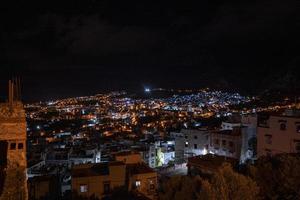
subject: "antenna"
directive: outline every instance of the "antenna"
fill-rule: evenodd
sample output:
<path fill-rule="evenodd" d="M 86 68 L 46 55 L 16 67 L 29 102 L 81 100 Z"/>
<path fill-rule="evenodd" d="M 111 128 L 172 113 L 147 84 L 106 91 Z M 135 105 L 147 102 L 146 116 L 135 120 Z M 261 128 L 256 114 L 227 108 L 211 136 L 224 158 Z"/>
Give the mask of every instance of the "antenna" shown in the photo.
<path fill-rule="evenodd" d="M 20 77 L 15 77 L 11 80 L 9 80 L 9 101 L 11 105 L 14 101 L 21 101 L 21 84 Z"/>
<path fill-rule="evenodd" d="M 21 79 L 19 75 L 17 84 L 18 86 L 18 96 L 20 102 L 21 100 L 21 93 L 22 89 L 21 84 Z"/>
<path fill-rule="evenodd" d="M 13 78 L 12 84 L 13 83 L 15 87 L 13 89 L 14 98 L 18 101 L 18 89 L 17 78 Z"/>
<path fill-rule="evenodd" d="M 15 89 L 16 99 L 17 101 L 21 101 L 21 84 L 20 77 L 16 77 L 14 82 L 16 87 Z"/>
<path fill-rule="evenodd" d="M 14 84 L 12 80 L 9 80 L 9 86 L 8 87 L 9 91 L 9 95 L 8 102 L 9 100 L 9 105 L 12 109 L 14 98 Z"/>

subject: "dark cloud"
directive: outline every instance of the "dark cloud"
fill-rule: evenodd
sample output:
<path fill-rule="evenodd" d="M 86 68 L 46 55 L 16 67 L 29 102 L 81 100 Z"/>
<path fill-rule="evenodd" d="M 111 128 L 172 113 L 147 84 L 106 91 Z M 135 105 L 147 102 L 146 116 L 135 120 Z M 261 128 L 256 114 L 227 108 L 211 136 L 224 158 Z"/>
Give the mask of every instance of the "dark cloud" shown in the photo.
<path fill-rule="evenodd" d="M 131 2 L 107 0 L 97 1 L 92 0 L 82 1 L 50 1 L 10 1 L 3 5 L 1 16 L 0 48 L 1 78 L 5 79 L 13 74 L 22 74 L 29 88 L 27 96 L 34 94 L 39 98 L 60 93 L 67 94 L 75 94 L 84 93 L 85 88 L 91 92 L 107 88 L 127 88 L 139 87 L 147 82 L 155 85 L 173 87 L 196 87 L 204 85 L 225 85 L 242 89 L 253 90 L 264 81 L 265 73 L 287 74 L 290 68 L 296 70 L 289 65 L 299 58 L 299 35 L 300 31 L 299 16 L 297 9 L 297 0 L 284 1 L 276 0 L 246 1 L 234 1 L 210 0 L 181 2 L 177 1 L 151 2 L 135 1 Z M 274 78 L 279 75 L 269 75 Z M 46 91 L 41 93 L 41 87 Z M 55 89 L 62 86 L 59 90 Z"/>

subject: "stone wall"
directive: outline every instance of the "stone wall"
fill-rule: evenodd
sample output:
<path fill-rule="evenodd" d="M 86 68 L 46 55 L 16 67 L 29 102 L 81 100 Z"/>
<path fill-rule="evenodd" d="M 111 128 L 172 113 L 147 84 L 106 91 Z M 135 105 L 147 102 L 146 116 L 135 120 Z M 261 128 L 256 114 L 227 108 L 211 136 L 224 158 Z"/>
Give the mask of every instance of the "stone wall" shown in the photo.
<path fill-rule="evenodd" d="M 7 151 L 5 152 L 7 159 L 6 166 L 2 166 L 2 173 L 5 177 L 4 181 L 3 186 L 2 194 L 0 194 L 0 200 L 28 200 L 27 185 L 26 169 L 27 165 L 26 154 L 26 121 L 25 112 L 21 103 L 16 101 L 11 107 L 9 104 L 0 104 L 0 141 L 3 141 L 7 142 Z"/>

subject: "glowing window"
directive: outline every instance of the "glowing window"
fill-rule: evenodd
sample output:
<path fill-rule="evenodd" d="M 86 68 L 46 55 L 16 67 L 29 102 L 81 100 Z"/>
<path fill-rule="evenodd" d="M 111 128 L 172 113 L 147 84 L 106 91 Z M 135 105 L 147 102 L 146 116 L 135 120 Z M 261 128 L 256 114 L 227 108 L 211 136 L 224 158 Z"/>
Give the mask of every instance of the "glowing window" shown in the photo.
<path fill-rule="evenodd" d="M 80 185 L 80 193 L 84 193 L 88 192 L 88 185 Z"/>
<path fill-rule="evenodd" d="M 141 181 L 137 180 L 135 183 L 135 185 L 136 187 L 140 187 L 141 185 Z"/>
<path fill-rule="evenodd" d="M 188 144 L 190 143 L 186 142 L 185 143 L 185 147 L 188 147 Z"/>

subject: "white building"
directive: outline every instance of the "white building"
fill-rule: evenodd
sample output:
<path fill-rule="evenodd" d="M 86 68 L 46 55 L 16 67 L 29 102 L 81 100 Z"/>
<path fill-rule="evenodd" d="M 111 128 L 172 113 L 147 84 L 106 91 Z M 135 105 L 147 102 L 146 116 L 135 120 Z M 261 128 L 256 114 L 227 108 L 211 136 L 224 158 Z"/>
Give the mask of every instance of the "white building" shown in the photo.
<path fill-rule="evenodd" d="M 183 129 L 179 132 L 171 132 L 170 135 L 175 141 L 175 158 L 176 162 L 183 163 L 189 157 L 201 155 L 206 155 L 207 153 L 211 153 L 223 156 L 233 157 L 239 159 L 242 163 L 249 159 L 253 159 L 254 155 L 254 150 L 250 148 L 249 142 L 254 138 L 256 138 L 257 126 L 257 115 L 244 115 L 238 119 L 225 122 L 222 123 L 220 129 L 216 130 L 208 130 L 207 128 L 191 129 Z"/>
<path fill-rule="evenodd" d="M 257 149 L 258 157 L 265 156 L 272 156 L 277 154 L 286 153 L 300 153 L 300 110 L 288 110 L 282 113 L 276 115 L 266 116 L 260 116 L 259 122 L 258 133 L 258 137 L 257 142 L 258 140 Z"/>
<path fill-rule="evenodd" d="M 175 138 L 175 155 L 176 161 L 181 162 L 179 161 L 184 162 L 182 161 L 187 159 L 186 158 L 199 155 L 204 155 L 208 153 L 209 143 L 209 133 L 208 129 L 204 128 L 200 129 L 182 129 L 180 133 L 171 132 L 171 137 Z"/>

